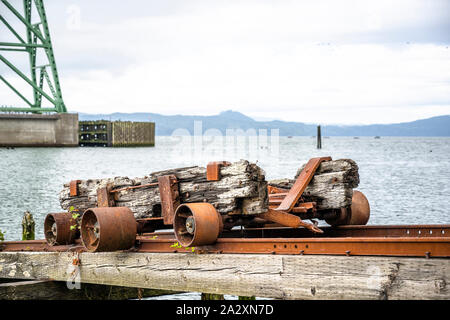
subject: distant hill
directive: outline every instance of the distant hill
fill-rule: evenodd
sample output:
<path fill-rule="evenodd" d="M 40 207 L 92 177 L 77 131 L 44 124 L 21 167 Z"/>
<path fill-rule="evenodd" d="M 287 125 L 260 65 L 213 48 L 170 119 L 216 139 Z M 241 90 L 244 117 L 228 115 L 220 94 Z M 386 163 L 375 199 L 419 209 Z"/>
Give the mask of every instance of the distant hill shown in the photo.
<path fill-rule="evenodd" d="M 227 129 L 241 129 L 245 131 L 249 129 L 279 129 L 280 136 L 314 136 L 316 133 L 316 125 L 297 122 L 287 122 L 278 120 L 270 121 L 257 121 L 241 113 L 229 110 L 216 115 L 210 116 L 168 115 L 163 115 L 155 113 L 123 113 L 101 114 L 93 114 L 79 113 L 79 120 L 101 120 L 101 119 L 114 121 L 118 120 L 127 121 L 151 121 L 156 123 L 156 135 L 171 135 L 174 130 L 179 128 L 186 129 L 192 134 L 194 129 L 194 121 L 202 121 L 202 126 L 203 130 L 212 129 L 219 129 L 224 135 Z M 450 136 L 450 115 L 446 115 L 410 122 L 391 124 L 359 125 L 322 125 L 322 136 Z"/>

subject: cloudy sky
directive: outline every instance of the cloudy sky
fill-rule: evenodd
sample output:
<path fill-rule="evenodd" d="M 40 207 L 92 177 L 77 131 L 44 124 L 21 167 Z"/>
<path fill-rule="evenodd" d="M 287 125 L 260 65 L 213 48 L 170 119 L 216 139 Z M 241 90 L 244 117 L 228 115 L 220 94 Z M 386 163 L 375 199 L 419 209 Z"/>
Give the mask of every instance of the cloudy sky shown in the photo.
<path fill-rule="evenodd" d="M 272 119 L 325 124 L 385 123 L 402 122 L 450 113 L 450 1 L 400 1 L 319 1 L 211 0 L 207 1 L 181 0 L 159 1 L 141 0 L 82 0 L 78 1 L 46 0 L 45 4 L 65 103 L 70 111 L 93 113 L 128 112 L 152 112 L 166 114 L 185 114 L 212 115 L 231 108 L 257 119 Z M 10 90 L 0 82 L 0 104 L 23 105 Z M 0 62 L 0 74 L 22 88 L 22 84 Z M 2 24 L 0 28 L 0 42 L 13 40 Z M 1 3 L 0 13 L 15 23 Z M 3 54 L 13 61 L 18 54 Z M 9 0 L 19 6 L 23 1 Z M 19 64 L 26 65 L 26 55 Z"/>

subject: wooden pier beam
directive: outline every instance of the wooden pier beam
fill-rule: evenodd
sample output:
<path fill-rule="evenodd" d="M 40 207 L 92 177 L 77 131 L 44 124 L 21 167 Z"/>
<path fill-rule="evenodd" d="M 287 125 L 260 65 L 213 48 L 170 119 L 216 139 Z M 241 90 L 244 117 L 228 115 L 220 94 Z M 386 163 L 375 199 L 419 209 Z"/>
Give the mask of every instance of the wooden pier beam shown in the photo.
<path fill-rule="evenodd" d="M 176 291 L 263 297 L 279 299 L 444 299 L 450 299 L 450 259 L 423 258 L 305 255 L 214 254 L 110 252 L 106 253 L 79 253 L 80 282 L 130 287 L 159 289 Z M 76 255 L 72 253 L 40 252 L 0 252 L 0 278 L 70 280 Z"/>
<path fill-rule="evenodd" d="M 82 284 L 79 289 L 68 289 L 66 282 L 47 280 L 29 280 L 25 281 L 17 281 L 4 283 L 0 283 L 0 300 L 117 300 L 136 299 L 146 297 L 158 296 L 177 293 L 165 290 L 158 290 L 134 288 L 116 286 L 93 284 Z"/>

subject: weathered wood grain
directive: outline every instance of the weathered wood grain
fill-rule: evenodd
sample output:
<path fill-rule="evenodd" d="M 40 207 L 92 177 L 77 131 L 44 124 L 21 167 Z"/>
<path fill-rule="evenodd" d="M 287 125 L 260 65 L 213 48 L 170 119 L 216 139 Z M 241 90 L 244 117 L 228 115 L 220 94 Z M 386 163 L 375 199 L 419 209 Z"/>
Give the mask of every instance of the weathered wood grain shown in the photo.
<path fill-rule="evenodd" d="M 340 160 L 326 161 L 321 163 L 316 172 L 313 178 L 305 190 L 302 197 L 307 202 L 312 201 L 317 203 L 317 209 L 322 210 L 333 209 L 337 209 L 350 206 L 353 194 L 353 189 L 357 187 L 359 183 L 358 165 L 353 160 L 349 159 L 338 159 Z M 278 179 L 269 181 L 268 184 L 272 186 L 290 189 L 295 182 L 295 179 L 286 179 Z M 305 165 L 303 165 L 298 171 L 295 178 L 296 179 Z"/>
<path fill-rule="evenodd" d="M 175 175 L 179 182 L 181 202 L 202 202 L 207 201 L 215 206 L 220 214 L 258 214 L 267 210 L 267 184 L 264 171 L 256 165 L 245 160 L 241 160 L 226 167 L 221 167 L 220 171 L 222 179 L 218 181 L 206 181 L 206 167 L 188 167 L 155 172 L 145 177 L 131 179 L 127 177 L 119 177 L 102 179 L 84 180 L 78 185 L 79 196 L 71 197 L 69 191 L 69 184 L 65 184 L 63 189 L 60 193 L 60 205 L 66 211 L 72 206 L 82 211 L 97 206 L 97 188 L 104 187 L 108 184 L 112 184 L 112 189 L 117 189 L 132 186 L 144 185 L 157 182 L 159 176 L 171 174 Z M 116 206 L 128 206 L 133 212 L 136 218 L 142 218 L 160 215 L 160 198 L 158 186 L 119 191 L 117 195 Z"/>
<path fill-rule="evenodd" d="M 308 255 L 300 256 L 286 255 L 164 253 L 109 252 L 111 253 L 80 253 L 80 278 L 82 282 L 122 286 L 159 289 L 188 292 L 192 291 L 217 294 L 264 297 L 279 299 L 450 299 L 450 259 L 436 259 L 393 257 L 330 256 Z M 61 281 L 65 281 L 71 278 L 74 255 L 69 253 L 4 252 L 0 254 L 0 278 L 40 279 L 49 278 Z"/>

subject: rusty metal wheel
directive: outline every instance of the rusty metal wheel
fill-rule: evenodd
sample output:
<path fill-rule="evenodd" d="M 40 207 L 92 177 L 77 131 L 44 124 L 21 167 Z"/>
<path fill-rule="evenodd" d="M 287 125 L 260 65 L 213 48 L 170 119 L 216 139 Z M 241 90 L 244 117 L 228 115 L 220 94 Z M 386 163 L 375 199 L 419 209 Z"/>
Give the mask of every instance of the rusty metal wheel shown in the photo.
<path fill-rule="evenodd" d="M 337 217 L 329 219 L 325 219 L 327 223 L 333 226 L 344 225 L 366 225 L 369 220 L 370 216 L 370 206 L 368 200 L 362 192 L 353 189 L 352 203 L 350 208 L 342 208 L 339 213 Z"/>
<path fill-rule="evenodd" d="M 354 190 L 353 193 L 351 209 L 351 218 L 348 225 L 366 225 L 369 220 L 370 216 L 370 206 L 368 201 L 364 194 L 360 191 Z"/>
<path fill-rule="evenodd" d="M 68 212 L 63 212 L 59 213 L 49 213 L 46 217 L 44 221 L 44 232 L 45 238 L 48 244 L 53 246 L 56 245 L 62 245 L 73 244 L 76 238 L 79 238 L 79 232 L 76 219 L 72 219 L 72 213 Z"/>
<path fill-rule="evenodd" d="M 214 207 L 214 206 L 208 203 L 186 203 L 179 206 L 176 210 L 173 225 L 176 238 L 181 245 L 185 247 L 213 244 L 217 239 L 223 227 L 221 216 Z"/>
<path fill-rule="evenodd" d="M 86 210 L 83 215 L 81 221 L 81 239 L 86 249 L 91 252 L 111 251 L 131 249 L 134 246 L 137 232 L 137 223 L 131 210 L 126 207 L 103 207 L 101 208 L 91 208 Z"/>

